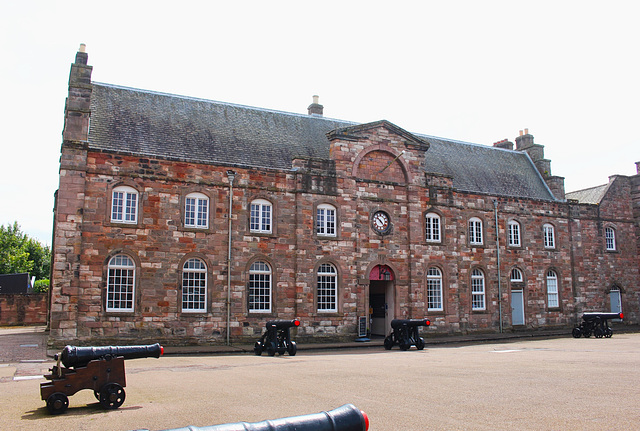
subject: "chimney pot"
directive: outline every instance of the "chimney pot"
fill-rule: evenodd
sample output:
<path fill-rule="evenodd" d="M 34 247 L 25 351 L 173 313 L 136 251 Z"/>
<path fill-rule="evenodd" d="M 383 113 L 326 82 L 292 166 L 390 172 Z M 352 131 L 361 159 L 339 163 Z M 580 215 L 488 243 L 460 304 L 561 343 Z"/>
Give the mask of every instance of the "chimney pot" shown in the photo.
<path fill-rule="evenodd" d="M 318 116 L 322 117 L 323 115 L 323 105 L 319 104 L 319 96 L 317 95 L 313 95 L 313 102 L 312 104 L 308 106 L 308 114 L 314 116 Z"/>
<path fill-rule="evenodd" d="M 525 128 L 524 131 L 525 136 L 527 134 L 529 134 L 529 132 L 528 128 Z"/>
<path fill-rule="evenodd" d="M 519 136 L 523 136 L 523 130 L 519 130 Z"/>
<path fill-rule="evenodd" d="M 79 52 L 85 53 L 86 51 L 86 44 L 82 43 L 81 43 L 79 47 Z"/>

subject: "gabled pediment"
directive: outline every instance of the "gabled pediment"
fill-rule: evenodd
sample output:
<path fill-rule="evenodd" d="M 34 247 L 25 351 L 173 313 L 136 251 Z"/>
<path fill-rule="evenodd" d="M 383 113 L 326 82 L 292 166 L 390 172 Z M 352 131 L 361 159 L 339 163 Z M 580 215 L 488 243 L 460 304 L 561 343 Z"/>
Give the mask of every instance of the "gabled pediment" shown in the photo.
<path fill-rule="evenodd" d="M 428 150 L 430 144 L 426 140 L 411 133 L 386 120 L 379 120 L 379 121 L 345 127 L 332 130 L 326 134 L 329 141 L 336 139 L 351 141 L 358 141 L 367 139 L 368 132 L 377 129 L 383 128 L 396 135 L 400 136 L 406 141 L 405 144 L 413 146 L 417 149 L 424 151 Z"/>

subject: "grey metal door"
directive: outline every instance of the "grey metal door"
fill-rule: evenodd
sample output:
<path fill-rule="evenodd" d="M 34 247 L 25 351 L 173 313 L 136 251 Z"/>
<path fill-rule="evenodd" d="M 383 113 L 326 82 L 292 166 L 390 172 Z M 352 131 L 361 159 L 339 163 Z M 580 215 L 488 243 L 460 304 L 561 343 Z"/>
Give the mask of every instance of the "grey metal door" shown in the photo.
<path fill-rule="evenodd" d="M 512 291 L 511 294 L 512 323 L 512 325 L 525 325 L 524 310 L 523 291 Z"/>
<path fill-rule="evenodd" d="M 610 300 L 611 312 L 614 313 L 618 313 L 622 312 L 621 305 L 621 300 L 620 291 L 618 290 L 611 290 L 609 296 L 610 296 Z"/>

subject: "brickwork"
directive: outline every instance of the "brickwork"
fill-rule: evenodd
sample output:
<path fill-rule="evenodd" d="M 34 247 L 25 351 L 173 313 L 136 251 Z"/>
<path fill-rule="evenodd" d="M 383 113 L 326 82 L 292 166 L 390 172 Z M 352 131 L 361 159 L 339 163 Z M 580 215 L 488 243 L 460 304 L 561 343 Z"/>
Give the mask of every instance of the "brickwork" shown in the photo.
<path fill-rule="evenodd" d="M 2 294 L 0 297 L 0 326 L 31 325 L 43 325 L 47 323 L 47 294 Z"/>

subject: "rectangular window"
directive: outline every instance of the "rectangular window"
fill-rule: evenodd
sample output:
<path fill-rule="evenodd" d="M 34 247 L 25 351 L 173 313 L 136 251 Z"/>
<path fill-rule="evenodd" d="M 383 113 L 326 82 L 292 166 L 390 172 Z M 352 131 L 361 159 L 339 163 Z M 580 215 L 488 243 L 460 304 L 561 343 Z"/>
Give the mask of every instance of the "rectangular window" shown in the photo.
<path fill-rule="evenodd" d="M 134 272 L 134 269 L 110 268 L 108 278 L 107 301 L 106 311 L 133 311 Z"/>
<path fill-rule="evenodd" d="M 204 228 L 208 227 L 208 198 L 192 197 L 187 197 L 185 200 L 185 226 L 189 227 Z"/>
<path fill-rule="evenodd" d="M 425 217 L 426 229 L 426 242 L 440 242 L 441 240 L 440 218 L 436 215 L 430 214 Z"/>
<path fill-rule="evenodd" d="M 318 235 L 325 236 L 336 236 L 336 216 L 335 209 L 331 207 L 327 206 L 317 207 L 316 220 L 316 230 Z"/>
<path fill-rule="evenodd" d="M 206 311 L 206 272 L 197 272 L 183 271 L 182 296 L 182 312 L 202 312 Z"/>
<path fill-rule="evenodd" d="M 543 230 L 544 228 L 544 247 L 547 248 L 555 248 L 555 243 L 554 230 L 553 226 L 549 225 L 544 225 Z"/>
<path fill-rule="evenodd" d="M 550 271 L 547 276 L 547 285 L 548 307 L 551 308 L 559 308 L 558 286 L 557 277 L 554 272 Z"/>
<path fill-rule="evenodd" d="M 272 208 L 271 204 L 265 201 L 256 201 L 251 204 L 250 217 L 250 229 L 252 232 L 269 233 L 271 232 L 271 213 Z"/>
<path fill-rule="evenodd" d="M 127 223 L 137 223 L 137 193 L 135 190 L 128 187 L 123 187 L 118 190 L 114 190 L 112 194 L 111 219 L 112 222 Z M 132 189 L 130 191 L 126 189 Z"/>
<path fill-rule="evenodd" d="M 485 296 L 485 282 L 483 273 L 479 270 L 475 269 L 472 273 L 471 281 L 472 285 L 472 310 L 480 311 L 486 309 Z"/>
<path fill-rule="evenodd" d="M 271 312 L 271 275 L 270 268 L 265 264 L 261 262 L 257 262 L 252 265 L 249 276 L 249 312 Z"/>
<path fill-rule="evenodd" d="M 608 226 L 605 230 L 606 247 L 607 251 L 616 251 L 615 233 L 614 229 L 609 227 Z"/>
<path fill-rule="evenodd" d="M 516 222 L 510 222 L 508 225 L 508 234 L 509 246 L 514 247 L 520 247 L 521 243 L 520 242 L 520 225 Z"/>
<path fill-rule="evenodd" d="M 478 219 L 471 219 L 469 222 L 469 238 L 470 244 L 479 245 L 483 244 L 482 229 L 482 222 Z"/>
<path fill-rule="evenodd" d="M 318 312 L 337 312 L 337 280 L 335 271 L 332 266 L 323 264 L 319 270 L 317 276 L 317 306 Z"/>
<path fill-rule="evenodd" d="M 427 306 L 429 311 L 443 311 L 442 284 L 442 274 L 439 269 L 435 268 L 429 268 L 427 276 Z"/>

